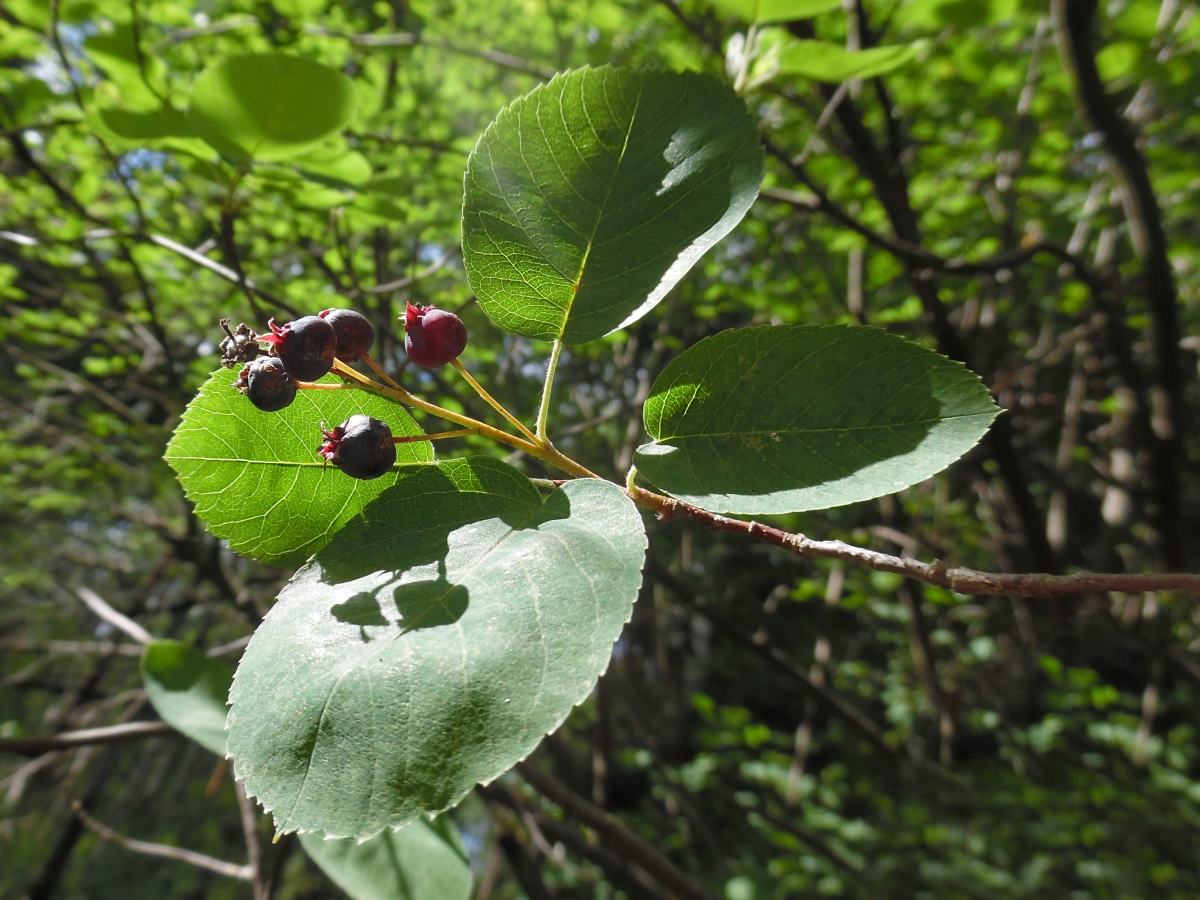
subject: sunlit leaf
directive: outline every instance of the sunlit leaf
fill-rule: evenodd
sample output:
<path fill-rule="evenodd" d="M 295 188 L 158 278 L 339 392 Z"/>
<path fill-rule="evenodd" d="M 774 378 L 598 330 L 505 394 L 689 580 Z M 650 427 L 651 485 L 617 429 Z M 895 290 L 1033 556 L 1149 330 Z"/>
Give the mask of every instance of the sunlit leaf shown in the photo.
<path fill-rule="evenodd" d="M 175 470 L 186 493 L 213 534 L 228 540 L 233 549 L 275 565 L 299 565 L 381 492 L 412 472 L 412 465 L 432 461 L 432 450 L 426 441 L 397 445 L 398 466 L 385 476 L 368 481 L 350 478 L 335 468 L 326 467 L 316 451 L 321 442 L 321 423 L 331 428 L 358 412 L 387 421 L 396 435 L 420 434 L 421 430 L 403 408 L 387 400 L 360 390 L 300 390 L 293 404 L 280 412 L 262 413 L 234 388 L 235 370 L 216 371 L 189 406 L 164 456 Z"/>
<path fill-rule="evenodd" d="M 505 109 L 482 136 L 468 163 L 463 212 L 463 253 L 467 276 L 485 312 L 500 327 L 519 334 L 576 344 L 596 339 L 641 317 L 660 301 L 705 252 L 737 225 L 756 197 L 762 177 L 763 158 L 756 123 L 731 88 L 707 75 L 604 67 L 562 74 Z"/>
<path fill-rule="evenodd" d="M 881 330 L 840 326 L 764 326 L 722 332 L 698 343 L 673 361 L 659 376 L 644 407 L 645 424 L 653 442 L 638 449 L 635 460 L 640 472 L 671 495 L 713 511 L 742 514 L 770 514 L 832 507 L 891 493 L 926 479 L 958 459 L 979 441 L 998 412 L 981 380 L 958 363 Z"/>

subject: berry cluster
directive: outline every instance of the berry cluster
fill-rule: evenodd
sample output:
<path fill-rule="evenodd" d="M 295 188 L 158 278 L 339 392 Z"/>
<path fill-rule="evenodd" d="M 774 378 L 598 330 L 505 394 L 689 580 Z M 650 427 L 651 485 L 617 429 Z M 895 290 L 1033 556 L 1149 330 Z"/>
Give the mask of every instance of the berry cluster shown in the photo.
<path fill-rule="evenodd" d="M 276 412 L 292 404 L 301 382 L 314 382 L 330 372 L 336 359 L 349 364 L 366 358 L 374 341 L 374 330 L 367 318 L 349 309 L 327 309 L 315 316 L 306 316 L 278 326 L 273 318 L 268 322 L 269 332 L 259 335 L 243 324 L 231 331 L 228 318 L 220 321 L 227 336 L 221 341 L 222 365 L 232 368 L 243 365 L 234 385 L 262 412 Z M 332 430 L 321 429 L 325 440 L 318 449 L 318 454 L 355 479 L 372 479 L 384 475 L 396 461 L 395 440 L 387 423 L 364 415 L 354 415 Z M 424 368 L 436 368 L 454 361 L 466 347 L 467 331 L 458 315 L 432 306 L 408 305 L 405 311 L 405 346 L 411 361 Z"/>
<path fill-rule="evenodd" d="M 278 326 L 273 318 L 269 322 L 270 333 L 257 335 L 244 324 L 230 332 L 227 319 L 221 322 L 228 336 L 221 344 L 223 365 L 230 367 L 245 363 L 235 384 L 260 411 L 272 412 L 285 408 L 294 400 L 298 382 L 315 381 L 331 371 L 335 358 L 349 364 L 365 358 L 374 342 L 374 331 L 369 321 L 359 313 L 345 309 L 328 309 L 315 316 L 306 316 Z M 259 342 L 269 345 L 270 356 L 260 356 Z"/>

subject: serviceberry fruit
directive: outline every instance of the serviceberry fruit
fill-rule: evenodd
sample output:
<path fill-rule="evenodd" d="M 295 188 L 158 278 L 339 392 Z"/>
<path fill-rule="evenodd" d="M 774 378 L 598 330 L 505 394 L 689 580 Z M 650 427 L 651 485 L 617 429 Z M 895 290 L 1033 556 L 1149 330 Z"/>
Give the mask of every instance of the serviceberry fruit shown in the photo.
<path fill-rule="evenodd" d="M 365 480 L 377 478 L 387 473 L 395 463 L 397 455 L 391 429 L 385 422 L 361 414 L 352 416 L 331 431 L 322 430 L 325 440 L 317 451 L 327 462 L 331 462 L 349 476 Z"/>
<path fill-rule="evenodd" d="M 465 326 L 460 318 L 454 313 L 431 306 L 422 306 L 406 303 L 405 326 L 406 330 L 405 347 L 410 359 L 419 366 L 430 369 L 437 368 L 455 360 L 465 348 L 468 338 Z"/>
<path fill-rule="evenodd" d="M 336 341 L 335 355 L 337 359 L 350 363 L 360 360 L 368 354 L 374 342 L 374 330 L 371 324 L 363 315 L 353 310 L 333 308 L 322 311 L 318 316 L 330 324 L 334 330 Z"/>
<path fill-rule="evenodd" d="M 263 412 L 272 412 L 280 410 L 291 404 L 295 398 L 297 390 L 296 383 L 287 373 L 281 360 L 276 357 L 260 357 L 245 365 L 239 374 L 235 384 L 238 390 L 245 394 L 254 406 Z"/>
<path fill-rule="evenodd" d="M 244 323 L 239 324 L 236 330 L 231 331 L 229 327 L 230 318 L 222 318 L 219 323 L 227 336 L 221 342 L 219 346 L 222 353 L 221 363 L 224 368 L 235 368 L 239 365 L 250 362 L 258 356 L 260 349 L 256 341 L 258 336 Z"/>
<path fill-rule="evenodd" d="M 274 353 L 282 362 L 290 377 L 298 381 L 315 381 L 331 371 L 335 354 L 336 337 L 332 325 L 318 316 L 306 316 L 287 323 L 280 328 L 272 318 L 269 323 L 271 333 L 263 335 L 257 339 L 274 344 Z"/>

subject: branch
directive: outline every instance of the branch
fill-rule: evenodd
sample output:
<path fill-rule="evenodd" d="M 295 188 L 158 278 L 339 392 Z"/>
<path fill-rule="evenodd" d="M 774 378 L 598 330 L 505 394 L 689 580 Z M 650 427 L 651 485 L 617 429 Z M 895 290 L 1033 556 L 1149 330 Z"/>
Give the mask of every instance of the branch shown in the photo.
<path fill-rule="evenodd" d="M 528 784 L 548 799 L 597 832 L 606 847 L 625 856 L 638 865 L 681 900 L 716 900 L 712 894 L 653 847 L 615 818 L 573 792 L 526 759 L 515 768 Z"/>
<path fill-rule="evenodd" d="M 0 738 L 0 751 L 28 756 L 36 756 L 49 751 L 76 747 L 123 742 L 177 733 L 171 726 L 163 722 L 149 722 L 139 721 L 122 724 L 67 732 L 44 738 Z"/>
<path fill-rule="evenodd" d="M 820 541 L 755 522 L 732 519 L 677 500 L 635 487 L 629 487 L 629 495 L 640 507 L 653 511 L 662 519 L 682 517 L 698 522 L 711 530 L 738 533 L 776 546 L 803 557 L 835 559 L 902 576 L 967 595 L 1005 595 L 1049 599 L 1099 592 L 1139 593 L 1147 591 L 1176 591 L 1200 596 L 1200 575 L 1185 573 L 1154 574 L 1080 573 L 1071 575 L 990 573 L 964 568 L 949 568 L 939 560 L 929 563 L 914 559 L 893 556 L 836 540 Z"/>
<path fill-rule="evenodd" d="M 895 757 L 895 749 L 887 743 L 882 728 L 840 694 L 826 686 L 818 683 L 779 648 L 762 643 L 744 632 L 670 571 L 652 561 L 649 565 L 651 575 L 684 601 L 692 605 L 717 628 L 719 633 L 735 640 L 786 676 L 799 684 L 809 695 L 823 704 L 829 712 L 841 718 L 856 729 L 873 747 L 889 759 Z"/>
<path fill-rule="evenodd" d="M 1091 34 L 1098 0 L 1054 0 L 1052 7 L 1064 65 L 1073 80 L 1080 105 L 1091 127 L 1100 133 L 1116 167 L 1134 251 L 1143 263 L 1156 359 L 1156 380 L 1165 408 L 1162 423 L 1156 428 L 1152 445 L 1157 508 L 1156 524 L 1166 564 L 1172 568 L 1184 565 L 1182 510 L 1181 469 L 1184 463 L 1184 392 L 1186 380 L 1179 348 L 1180 330 L 1177 289 L 1171 266 L 1162 215 L 1144 156 L 1139 148 L 1136 130 L 1120 113 L 1108 93 L 1096 64 Z"/>
<path fill-rule="evenodd" d="M 239 880 L 248 881 L 254 876 L 251 866 L 241 866 L 210 857 L 194 851 L 167 845 L 130 839 L 110 829 L 91 818 L 79 802 L 74 802 L 73 807 L 76 814 L 86 827 L 105 839 L 138 853 L 177 860 L 212 872 Z"/>
<path fill-rule="evenodd" d="M 86 586 L 79 586 L 74 589 L 76 594 L 85 605 L 101 619 L 141 644 L 148 644 L 154 639 L 151 634 L 131 619 L 116 610 L 94 591 Z"/>

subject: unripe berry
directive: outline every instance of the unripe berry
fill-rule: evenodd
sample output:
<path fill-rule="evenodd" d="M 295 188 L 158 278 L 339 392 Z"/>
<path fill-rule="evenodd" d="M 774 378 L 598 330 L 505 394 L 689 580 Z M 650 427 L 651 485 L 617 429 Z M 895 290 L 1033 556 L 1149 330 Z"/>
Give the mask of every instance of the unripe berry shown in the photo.
<path fill-rule="evenodd" d="M 335 308 L 322 311 L 319 316 L 333 327 L 336 341 L 335 350 L 336 358 L 347 363 L 358 361 L 368 354 L 374 342 L 374 330 L 370 322 L 361 314 L 352 310 Z"/>
<path fill-rule="evenodd" d="M 410 359 L 419 366 L 430 369 L 437 368 L 455 360 L 465 348 L 468 338 L 465 326 L 460 318 L 453 313 L 430 306 L 426 307 L 407 303 L 406 308 L 405 326 L 406 330 L 405 347 Z"/>
<path fill-rule="evenodd" d="M 396 461 L 395 445 L 390 428 L 385 422 L 361 414 L 352 416 L 331 431 L 322 430 L 325 440 L 318 450 L 319 454 L 351 477 L 367 480 L 379 477 L 387 473 Z"/>
<path fill-rule="evenodd" d="M 271 412 L 280 410 L 291 404 L 295 398 L 297 390 L 295 382 L 287 373 L 281 360 L 273 357 L 259 357 L 243 367 L 235 383 L 238 390 L 245 394 L 254 406 L 262 411 Z"/>
<path fill-rule="evenodd" d="M 259 340 L 274 344 L 275 354 L 282 362 L 290 377 L 298 381 L 315 381 L 331 371 L 335 353 L 336 336 L 331 324 L 317 316 L 305 316 L 279 327 L 272 318 L 268 324 L 272 333 L 260 336 Z"/>

